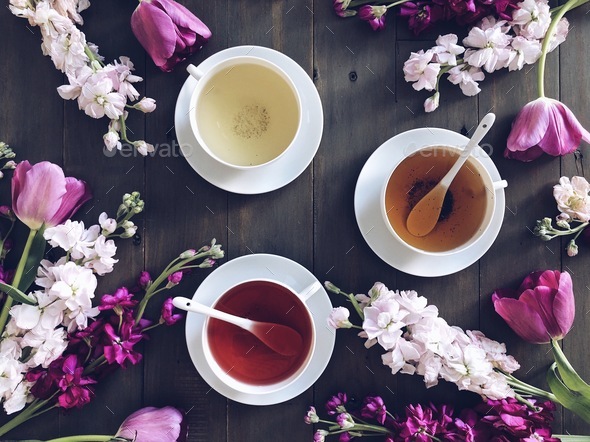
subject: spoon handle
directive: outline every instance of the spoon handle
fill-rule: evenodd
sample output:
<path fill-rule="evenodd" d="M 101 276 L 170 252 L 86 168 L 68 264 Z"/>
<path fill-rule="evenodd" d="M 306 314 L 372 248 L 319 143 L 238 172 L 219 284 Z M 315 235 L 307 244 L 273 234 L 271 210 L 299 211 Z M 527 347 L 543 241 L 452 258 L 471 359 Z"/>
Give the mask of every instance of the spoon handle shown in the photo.
<path fill-rule="evenodd" d="M 251 329 L 252 321 L 248 319 L 235 316 L 207 306 L 184 297 L 175 297 L 173 300 L 173 305 L 178 308 L 186 311 L 203 314 L 223 321 L 228 322 L 247 330 Z"/>
<path fill-rule="evenodd" d="M 447 174 L 440 180 L 440 185 L 448 188 L 457 173 L 471 154 L 474 149 L 487 133 L 494 123 L 496 118 L 494 113 L 487 113 L 482 119 L 476 129 L 472 137 L 471 137 L 463 151 L 461 152 L 460 157 L 453 165 Z"/>

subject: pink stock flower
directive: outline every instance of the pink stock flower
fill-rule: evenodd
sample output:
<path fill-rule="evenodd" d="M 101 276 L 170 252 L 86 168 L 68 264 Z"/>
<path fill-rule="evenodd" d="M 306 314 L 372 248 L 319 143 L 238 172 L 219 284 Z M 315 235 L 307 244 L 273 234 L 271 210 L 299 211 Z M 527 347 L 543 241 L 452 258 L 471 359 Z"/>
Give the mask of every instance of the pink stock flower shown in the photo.
<path fill-rule="evenodd" d="M 179 63 L 198 50 L 209 40 L 212 34 L 208 27 L 198 18 L 185 7 L 172 0 L 140 0 L 139 4 L 133 13 L 131 19 L 131 27 L 136 37 L 155 63 L 162 71 L 169 72 Z"/>
<path fill-rule="evenodd" d="M 385 18 L 387 11 L 387 6 L 379 6 L 365 5 L 360 7 L 358 11 L 358 16 L 362 21 L 367 21 L 373 30 L 376 31 L 383 29 L 385 26 Z"/>
<path fill-rule="evenodd" d="M 101 302 L 98 308 L 101 311 L 114 309 L 118 313 L 122 312 L 124 309 L 133 307 L 137 304 L 137 300 L 133 300 L 133 294 L 129 292 L 127 288 L 121 287 L 112 295 L 108 294 L 102 295 Z"/>
<path fill-rule="evenodd" d="M 141 442 L 183 442 L 187 440 L 187 426 L 184 420 L 184 414 L 179 410 L 173 407 L 168 406 L 163 408 L 148 407 L 140 409 L 129 416 L 124 420 L 116 434 L 115 438 L 130 440 Z"/>
<path fill-rule="evenodd" d="M 357 11 L 347 9 L 349 4 L 350 4 L 351 0 L 333 0 L 333 4 L 334 10 L 338 16 L 343 17 L 348 17 L 353 16 L 357 14 Z"/>
<path fill-rule="evenodd" d="M 104 355 L 109 364 L 117 364 L 126 369 L 126 361 L 129 361 L 133 366 L 141 361 L 142 355 L 133 349 L 134 345 L 141 341 L 144 337 L 140 330 L 135 327 L 135 321 L 129 312 L 125 312 L 119 332 L 116 331 L 112 324 L 106 324 L 104 330 L 106 337 L 106 341 L 104 347 Z"/>
<path fill-rule="evenodd" d="M 42 226 L 51 227 L 56 226 L 72 216 L 82 205 L 91 198 L 91 192 L 85 182 L 71 177 L 65 177 L 63 170 L 59 166 L 46 161 L 32 165 L 27 161 L 21 161 L 16 168 L 12 180 L 12 208 L 17 217 L 31 229 L 36 230 Z"/>
<path fill-rule="evenodd" d="M 583 127 L 569 108 L 558 100 L 544 97 L 540 97 L 524 106 L 514 120 L 507 142 L 507 147 L 504 153 L 505 157 L 527 162 L 538 158 L 544 153 L 554 156 L 564 155 L 576 151 L 582 139 L 590 143 L 590 133 Z"/>
<path fill-rule="evenodd" d="M 146 290 L 149 285 L 152 281 L 152 279 L 150 273 L 146 271 L 142 271 L 138 279 L 138 284 L 140 288 Z"/>
<path fill-rule="evenodd" d="M 182 271 L 178 271 L 173 273 L 168 276 L 168 280 L 169 284 L 174 285 L 176 285 L 180 283 L 182 279 L 183 275 L 183 273 Z"/>
<path fill-rule="evenodd" d="M 571 276 L 566 272 L 546 270 L 532 273 L 526 277 L 517 291 L 506 289 L 496 290 L 492 296 L 495 310 L 520 337 L 532 343 L 548 343 L 553 339 L 557 340 L 561 339 L 568 333 L 572 326 L 575 314 L 575 304 Z"/>
<path fill-rule="evenodd" d="M 369 396 L 364 399 L 363 406 L 361 410 L 361 416 L 366 419 L 374 419 L 378 422 L 383 425 L 387 417 L 386 407 L 382 398 L 378 396 L 374 397 Z"/>
<path fill-rule="evenodd" d="M 161 319 L 165 324 L 169 326 L 173 325 L 184 317 L 184 314 L 173 314 L 174 308 L 172 298 L 167 298 L 164 302 L 162 306 Z"/>

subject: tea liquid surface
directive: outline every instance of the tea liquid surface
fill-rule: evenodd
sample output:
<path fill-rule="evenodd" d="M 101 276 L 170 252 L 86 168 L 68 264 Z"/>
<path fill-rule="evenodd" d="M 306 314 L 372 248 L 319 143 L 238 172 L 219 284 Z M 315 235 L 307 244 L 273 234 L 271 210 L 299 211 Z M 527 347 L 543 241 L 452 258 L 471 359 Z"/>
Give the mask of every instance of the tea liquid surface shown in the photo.
<path fill-rule="evenodd" d="M 397 234 L 407 243 L 422 250 L 433 252 L 448 251 L 464 244 L 473 237 L 481 227 L 487 207 L 492 201 L 492 189 L 488 190 L 472 158 L 469 158 L 460 170 L 448 190 L 438 223 L 428 235 L 421 237 L 416 237 L 409 232 L 406 226 L 406 220 L 413 206 L 436 185 L 450 169 L 460 154 L 456 151 L 441 147 L 432 147 L 418 152 L 404 159 L 394 171 L 386 188 L 385 201 L 388 219 Z"/>
<path fill-rule="evenodd" d="M 241 285 L 226 293 L 214 307 L 228 313 L 254 320 L 281 324 L 291 327 L 300 333 L 303 341 L 302 350 L 299 354 L 292 356 L 281 355 L 271 350 L 250 333 L 232 324 L 210 318 L 207 330 L 209 345 L 213 356 L 223 371 L 238 381 L 255 385 L 267 385 L 283 381 L 296 372 L 305 361 L 312 345 L 312 324 L 304 305 L 295 295 L 283 287 L 264 281 L 258 281 Z"/>

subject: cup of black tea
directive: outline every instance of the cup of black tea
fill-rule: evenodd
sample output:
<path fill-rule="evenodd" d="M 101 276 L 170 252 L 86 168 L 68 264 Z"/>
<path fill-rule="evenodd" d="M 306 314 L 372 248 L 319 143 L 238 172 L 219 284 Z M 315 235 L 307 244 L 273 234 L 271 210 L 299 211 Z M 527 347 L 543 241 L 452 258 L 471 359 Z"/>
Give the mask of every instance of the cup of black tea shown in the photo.
<path fill-rule="evenodd" d="M 308 287 L 299 293 L 292 288 L 276 280 L 264 279 L 255 279 L 241 282 L 224 291 L 213 304 L 214 308 L 234 315 L 257 321 L 282 325 L 292 328 L 302 337 L 295 350 L 286 354 L 280 354 L 270 348 L 251 333 L 235 325 L 209 317 L 203 324 L 202 342 L 206 361 L 215 375 L 225 384 L 235 390 L 247 394 L 268 394 L 285 388 L 300 378 L 310 363 L 314 352 L 316 332 L 311 312 L 305 302 L 320 286 Z M 269 327 L 268 334 L 273 333 L 273 328 Z"/>
<path fill-rule="evenodd" d="M 407 247 L 419 253 L 431 255 L 450 255 L 474 246 L 490 227 L 497 204 L 496 192 L 508 185 L 504 179 L 494 182 L 489 173 L 478 157 L 478 150 L 467 159 L 448 189 L 437 224 L 429 234 L 420 237 L 412 235 L 407 228 L 406 221 L 411 210 L 444 176 L 462 153 L 463 149 L 455 146 L 436 145 L 411 149 L 402 160 L 395 165 L 383 185 L 381 193 L 381 210 L 384 221 L 391 234 Z M 483 151 L 479 150 L 479 155 L 486 155 Z"/>

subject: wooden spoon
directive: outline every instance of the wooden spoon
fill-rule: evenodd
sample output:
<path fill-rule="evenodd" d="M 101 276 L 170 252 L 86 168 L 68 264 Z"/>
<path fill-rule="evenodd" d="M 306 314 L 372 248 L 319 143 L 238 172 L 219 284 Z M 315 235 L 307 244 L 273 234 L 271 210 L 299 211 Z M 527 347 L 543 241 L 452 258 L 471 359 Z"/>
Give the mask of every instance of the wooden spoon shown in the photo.
<path fill-rule="evenodd" d="M 412 209 L 406 221 L 406 225 L 409 232 L 414 236 L 421 237 L 428 235 L 434 228 L 437 224 L 446 194 L 450 185 L 460 169 L 494 123 L 496 114 L 488 113 L 483 118 L 463 151 L 451 168 L 435 187 L 428 192 Z"/>
<path fill-rule="evenodd" d="M 279 354 L 286 356 L 293 356 L 299 353 L 303 344 L 302 337 L 297 331 L 290 327 L 280 324 L 256 321 L 226 313 L 184 297 L 175 297 L 173 300 L 173 305 L 178 308 L 187 311 L 203 314 L 235 325 L 250 332 L 269 348 Z"/>

